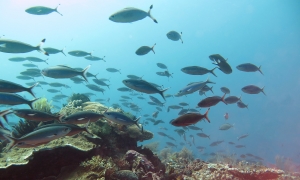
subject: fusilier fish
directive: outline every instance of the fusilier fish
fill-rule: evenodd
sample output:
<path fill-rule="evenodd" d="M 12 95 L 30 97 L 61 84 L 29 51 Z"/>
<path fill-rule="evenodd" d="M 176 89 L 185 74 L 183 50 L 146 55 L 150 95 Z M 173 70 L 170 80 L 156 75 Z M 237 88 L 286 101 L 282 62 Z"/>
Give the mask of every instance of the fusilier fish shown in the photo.
<path fill-rule="evenodd" d="M 15 57 L 7 59 L 12 62 L 21 62 L 26 60 L 26 58 L 22 57 Z"/>
<path fill-rule="evenodd" d="M 232 127 L 234 126 L 228 123 L 225 124 L 221 125 L 219 128 L 219 130 L 227 130 L 231 128 Z"/>
<path fill-rule="evenodd" d="M 153 9 L 153 5 L 151 5 L 148 12 L 146 12 L 142 10 L 136 8 L 130 7 L 125 8 L 113 14 L 109 17 L 109 21 L 110 20 L 114 22 L 123 23 L 129 23 L 144 19 L 144 18 L 148 16 L 149 17 L 156 23 L 157 23 L 157 21 L 153 16 L 152 18 L 151 11 L 152 7 Z"/>
<path fill-rule="evenodd" d="M 47 61 L 49 59 L 45 59 L 45 60 L 35 57 L 26 57 L 26 59 L 32 62 L 43 62 L 47 64 L 48 64 Z"/>
<path fill-rule="evenodd" d="M 248 110 L 248 105 L 244 104 L 243 102 L 239 101 L 238 103 L 237 101 L 237 106 L 241 108 L 247 108 Z"/>
<path fill-rule="evenodd" d="M 25 53 L 30 52 L 36 50 L 43 53 L 44 54 L 48 56 L 49 54 L 41 47 L 45 41 L 45 39 L 43 39 L 39 45 L 35 46 L 30 45 L 22 42 L 13 40 L 5 39 L 0 39 L 0 52 L 9 53 Z"/>
<path fill-rule="evenodd" d="M 235 96 L 230 96 L 224 99 L 227 104 L 231 104 L 236 103 L 241 100 L 241 95 L 239 98 Z"/>
<path fill-rule="evenodd" d="M 88 81 L 86 75 L 87 72 L 90 67 L 90 65 L 89 65 L 82 71 L 78 71 L 70 67 L 61 65 L 56 65 L 58 66 L 54 66 L 47 68 L 43 69 L 42 72 L 43 75 L 49 77 L 57 79 L 66 78 L 70 78 L 78 75 L 82 76 L 85 80 L 87 83 Z"/>
<path fill-rule="evenodd" d="M 37 83 L 36 83 L 30 87 L 26 88 L 28 87 L 23 87 L 22 85 L 12 82 L 4 80 L 1 80 L 0 78 L 0 92 L 16 93 L 17 92 L 28 91 L 26 92 L 30 93 L 34 98 L 35 96 L 32 91 L 33 88 L 39 84 Z"/>
<path fill-rule="evenodd" d="M 256 65 L 249 63 L 243 63 L 245 64 L 241 64 L 236 67 L 238 70 L 246 72 L 254 72 L 258 71 L 262 74 L 263 74 L 260 68 L 261 68 L 261 66 L 257 67 Z"/>
<path fill-rule="evenodd" d="M 180 96 L 190 94 L 199 90 L 203 88 L 207 83 L 211 83 L 215 84 L 215 83 L 210 81 L 209 78 L 207 80 L 203 82 L 203 81 L 192 83 L 189 84 L 178 92 L 177 95 L 178 96 Z"/>
<path fill-rule="evenodd" d="M 209 107 L 213 106 L 217 104 L 221 101 L 225 103 L 227 106 L 227 104 L 224 99 L 224 98 L 226 94 L 224 94 L 223 97 L 217 96 L 208 97 L 200 101 L 198 104 L 199 107 Z"/>
<path fill-rule="evenodd" d="M 105 83 L 105 82 L 98 79 L 93 79 L 93 81 L 97 84 L 101 86 L 106 86 L 110 89 L 108 84 Z"/>
<path fill-rule="evenodd" d="M 150 52 L 151 51 L 153 51 L 154 55 L 155 53 L 154 48 L 156 44 L 156 42 L 152 47 L 146 46 L 141 46 L 141 47 L 137 49 L 135 53 L 138 55 L 144 55 Z"/>
<path fill-rule="evenodd" d="M 101 92 L 103 93 L 105 90 L 104 89 L 99 87 L 99 86 L 92 84 L 88 84 L 85 86 L 94 91 Z"/>
<path fill-rule="evenodd" d="M 66 56 L 65 52 L 64 54 L 64 49 L 61 49 L 61 50 L 49 47 L 45 47 L 47 48 L 42 48 L 49 54 L 54 54 L 61 53 L 65 55 Z"/>
<path fill-rule="evenodd" d="M 21 118 L 23 118 L 27 120 L 36 121 L 49 121 L 53 120 L 60 121 L 60 118 L 63 116 L 59 116 L 47 113 L 42 111 L 31 109 L 13 109 L 12 112 L 17 116 Z"/>
<path fill-rule="evenodd" d="M 102 58 L 94 56 L 88 56 L 84 57 L 84 58 L 91 61 L 96 61 L 103 60 L 105 62 L 107 61 L 103 58 L 105 58 L 105 56 Z"/>
<path fill-rule="evenodd" d="M 62 16 L 62 14 L 57 11 L 59 10 L 57 10 L 60 4 L 54 9 L 48 7 L 40 6 L 38 6 L 32 7 L 25 10 L 25 12 L 26 12 L 33 15 L 45 15 L 49 14 L 53 12 L 56 12 Z"/>
<path fill-rule="evenodd" d="M 203 67 L 195 66 L 187 66 L 189 67 L 185 67 L 181 69 L 181 71 L 187 74 L 194 75 L 203 75 L 209 73 L 213 74 L 216 78 L 217 77 L 215 73 L 214 74 L 214 69 L 215 71 L 216 67 L 210 70 L 207 69 Z"/>
<path fill-rule="evenodd" d="M 180 39 L 183 44 L 182 36 L 181 38 L 182 35 L 182 31 L 181 33 L 179 33 L 175 31 L 171 31 L 167 33 L 168 40 L 169 39 L 174 41 L 178 41 Z"/>
<path fill-rule="evenodd" d="M 14 105 L 25 104 L 29 105 L 32 110 L 33 108 L 32 104 L 37 100 L 40 98 L 38 98 L 31 100 L 30 101 L 25 99 L 21 96 L 17 94 L 11 93 L 0 92 L 0 104 L 10 105 Z"/>
<path fill-rule="evenodd" d="M 64 117 L 61 119 L 62 123 L 71 124 L 85 124 L 89 122 L 95 122 L 104 117 L 104 115 L 92 112 L 78 112 L 76 113 L 75 113 L 66 117 Z"/>
<path fill-rule="evenodd" d="M 175 119 L 170 121 L 170 125 L 171 124 L 174 126 L 188 126 L 196 123 L 200 121 L 204 118 L 210 123 L 210 121 L 207 115 L 208 115 L 208 113 L 210 109 L 211 108 L 209 108 L 204 115 L 203 115 L 199 113 L 188 113 L 181 116 Z"/>
<path fill-rule="evenodd" d="M 5 136 L 10 142 L 10 143 L 6 148 L 6 150 L 10 150 L 12 148 L 17 145 L 27 144 L 31 145 L 42 144 L 64 136 L 70 132 L 71 130 L 71 128 L 63 126 L 55 126 L 53 127 L 47 127 L 39 129 L 25 135 L 20 138 L 15 138 L 7 136 Z"/>
<path fill-rule="evenodd" d="M 120 69 L 110 68 L 105 69 L 109 72 L 116 73 L 114 72 L 119 72 L 121 75 Z"/>
<path fill-rule="evenodd" d="M 230 90 L 226 87 L 222 87 L 220 88 L 222 92 L 226 94 L 230 94 Z"/>
<path fill-rule="evenodd" d="M 243 86 L 242 91 L 248 94 L 257 94 L 261 92 L 265 95 L 266 95 L 264 91 L 264 87 L 262 88 L 260 88 L 254 85 L 249 85 L 244 87 Z"/>
<path fill-rule="evenodd" d="M 204 133 L 199 133 L 195 134 L 198 135 L 200 137 L 206 138 L 210 139 L 210 136 L 209 136 Z"/>
<path fill-rule="evenodd" d="M 138 122 L 140 118 L 140 117 L 134 120 L 123 114 L 118 112 L 104 112 L 103 114 L 105 117 L 106 118 L 111 121 L 118 124 L 127 125 L 131 125 L 135 124 L 139 129 L 140 127 L 139 125 Z"/>
<path fill-rule="evenodd" d="M 170 88 L 168 88 L 161 90 L 155 87 L 155 86 L 148 82 L 144 80 L 138 79 L 140 80 L 131 79 L 128 79 L 121 81 L 128 87 L 139 92 L 147 93 L 148 94 L 152 94 L 156 93 L 160 94 L 163 98 L 165 100 L 163 93 L 164 92 L 169 89 Z"/>
<path fill-rule="evenodd" d="M 68 52 L 69 55 L 77 57 L 81 57 L 88 56 L 88 55 L 92 56 L 92 53 L 90 53 L 83 51 L 79 50 L 76 50 Z"/>
<path fill-rule="evenodd" d="M 167 66 L 165 64 L 161 63 L 157 63 L 156 65 L 160 68 L 163 69 L 167 69 Z"/>
<path fill-rule="evenodd" d="M 249 136 L 248 134 L 243 134 L 245 135 L 241 135 L 241 136 L 237 138 L 239 140 L 245 138 Z"/>

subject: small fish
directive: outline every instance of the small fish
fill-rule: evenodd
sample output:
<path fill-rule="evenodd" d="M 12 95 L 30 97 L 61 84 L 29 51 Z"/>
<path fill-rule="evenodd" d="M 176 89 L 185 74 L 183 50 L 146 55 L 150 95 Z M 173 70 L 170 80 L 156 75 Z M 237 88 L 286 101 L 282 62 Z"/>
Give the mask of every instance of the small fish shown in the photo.
<path fill-rule="evenodd" d="M 266 95 L 264 91 L 264 87 L 262 88 L 260 88 L 254 85 L 249 85 L 244 87 L 243 86 L 242 91 L 248 94 L 257 94 L 261 92 L 265 95 Z"/>
<path fill-rule="evenodd" d="M 183 107 L 176 105 L 171 105 L 167 107 L 169 108 L 167 109 L 182 109 Z"/>
<path fill-rule="evenodd" d="M 82 76 L 85 80 L 87 83 L 88 81 L 86 75 L 87 72 L 90 67 L 90 65 L 89 65 L 82 71 L 78 71 L 70 67 L 61 65 L 56 65 L 58 66 L 54 66 L 43 69 L 41 73 L 45 76 L 57 79 L 68 78 L 70 78 L 78 75 Z"/>
<path fill-rule="evenodd" d="M 152 115 L 152 117 L 157 118 L 159 111 L 155 111 Z"/>
<path fill-rule="evenodd" d="M 175 119 L 170 121 L 170 125 L 171 124 L 174 126 L 188 126 L 194 124 L 195 124 L 200 121 L 204 118 L 210 123 L 210 121 L 207 115 L 208 115 L 208 113 L 210 109 L 211 108 L 209 108 L 204 115 L 203 115 L 199 113 L 188 113 L 178 117 L 178 118 Z"/>
<path fill-rule="evenodd" d="M 214 69 L 215 71 L 216 67 L 210 70 L 207 69 L 203 67 L 195 66 L 187 66 L 189 67 L 182 68 L 181 71 L 187 74 L 192 75 L 203 75 L 209 73 L 213 74 L 216 78 L 217 77 L 215 73 L 214 74 Z"/>
<path fill-rule="evenodd" d="M 120 87 L 122 88 L 118 88 L 117 90 L 123 92 L 128 92 L 132 91 L 132 90 L 126 87 Z M 138 98 L 139 98 L 139 97 L 138 96 Z"/>
<path fill-rule="evenodd" d="M 63 87 L 66 85 L 61 83 L 55 82 L 53 83 L 49 83 L 48 85 L 52 87 Z"/>
<path fill-rule="evenodd" d="M 204 133 L 199 133 L 195 134 L 198 135 L 200 137 L 206 138 L 210 139 L 210 136 L 209 136 Z"/>
<path fill-rule="evenodd" d="M 183 115 L 187 113 L 188 113 L 189 109 L 181 109 L 179 113 L 177 114 L 179 115 Z"/>
<path fill-rule="evenodd" d="M 41 41 L 39 45 L 35 46 L 30 45 L 25 43 L 13 40 L 4 39 L 0 39 L 0 52 L 9 53 L 27 53 L 36 50 L 43 53 L 44 54 L 48 56 L 49 55 L 42 47 L 42 46 L 46 40 L 44 39 Z"/>
<path fill-rule="evenodd" d="M 225 103 L 227 106 L 227 104 L 224 99 L 224 98 L 226 94 L 224 94 L 223 97 L 217 96 L 208 97 L 200 101 L 198 104 L 199 107 L 209 107 L 214 106 L 220 102 L 221 101 Z"/>
<path fill-rule="evenodd" d="M 38 6 L 32 7 L 25 10 L 25 12 L 26 12 L 33 15 L 45 15 L 49 14 L 53 12 L 56 12 L 62 16 L 62 14 L 57 10 L 60 4 L 54 9 L 48 7 L 40 6 Z"/>
<path fill-rule="evenodd" d="M 15 57 L 7 59 L 12 62 L 22 62 L 26 60 L 26 58 L 22 57 Z"/>
<path fill-rule="evenodd" d="M 226 112 L 224 115 L 224 117 L 227 121 L 229 117 L 229 114 Z"/>
<path fill-rule="evenodd" d="M 238 103 L 237 101 L 237 106 L 241 108 L 247 108 L 248 110 L 248 105 L 244 104 L 243 102 L 239 101 Z"/>
<path fill-rule="evenodd" d="M 65 56 L 67 55 L 64 53 L 64 49 L 61 49 L 61 50 L 49 47 L 45 47 L 47 48 L 42 48 L 49 54 L 54 54 L 61 53 Z"/>
<path fill-rule="evenodd" d="M 232 73 L 232 69 L 230 65 L 226 62 L 228 61 L 224 59 L 221 55 L 217 54 L 213 55 L 210 55 L 209 58 L 215 62 L 213 64 L 217 65 L 218 67 L 219 65 L 219 69 L 226 74 L 228 74 Z"/>
<path fill-rule="evenodd" d="M 36 121 L 42 121 L 42 122 L 54 120 L 59 121 L 62 116 L 59 116 L 47 113 L 42 111 L 31 109 L 15 109 L 11 111 L 17 116 L 21 118 L 23 118 L 27 120 Z"/>
<path fill-rule="evenodd" d="M 194 126 L 187 126 L 189 129 L 194 130 L 201 130 L 202 132 L 202 128 L 201 128 Z"/>
<path fill-rule="evenodd" d="M 22 75 L 23 76 L 18 76 L 15 78 L 22 80 L 36 80 L 34 78 L 30 76 L 26 76 Z"/>
<path fill-rule="evenodd" d="M 180 106 L 189 106 L 189 104 L 184 102 L 179 103 Z"/>
<path fill-rule="evenodd" d="M 222 143 L 223 141 L 224 143 L 223 139 L 222 141 L 217 141 L 213 142 L 208 146 L 216 146 Z"/>
<path fill-rule="evenodd" d="M 37 100 L 40 98 L 38 98 L 31 100 L 30 101 L 25 99 L 21 96 L 17 94 L 11 93 L 0 92 L 0 104 L 10 105 L 14 105 L 25 104 L 29 105 L 32 110 L 33 108 L 32 104 Z"/>
<path fill-rule="evenodd" d="M 104 112 L 103 114 L 105 117 L 106 118 L 111 121 L 118 124 L 127 125 L 131 125 L 135 124 L 139 129 L 140 127 L 139 125 L 138 122 L 140 118 L 140 117 L 134 120 L 123 114 L 118 112 Z"/>
<path fill-rule="evenodd" d="M 169 32 L 168 32 L 166 36 L 167 36 L 167 38 L 174 41 L 178 41 L 180 39 L 183 44 L 182 36 L 182 32 L 180 33 L 179 33 L 175 31 L 171 31 Z"/>
<path fill-rule="evenodd" d="M 157 20 L 153 17 L 151 15 L 151 10 L 153 7 L 153 5 L 151 5 L 148 12 L 146 12 L 142 10 L 136 8 L 130 7 L 125 8 L 113 14 L 109 17 L 109 21 L 110 20 L 114 22 L 121 23 L 129 23 L 144 19 L 144 18 L 148 16 L 149 17 L 156 23 L 157 23 Z"/>
<path fill-rule="evenodd" d="M 161 120 L 157 120 L 152 124 L 154 125 L 158 125 L 159 123 L 163 123 L 165 122 Z"/>
<path fill-rule="evenodd" d="M 167 69 L 167 66 L 165 64 L 161 63 L 157 63 L 156 65 L 160 68 L 163 69 Z"/>
<path fill-rule="evenodd" d="M 33 94 L 32 89 L 40 83 L 36 83 L 29 87 L 28 88 L 16 83 L 4 80 L 1 80 L 0 78 L 0 92 L 4 92 L 13 93 L 25 91 L 29 93 L 34 97 L 36 96 Z"/>
<path fill-rule="evenodd" d="M 166 144 L 172 147 L 176 147 L 176 148 L 178 147 L 174 144 L 170 142 L 166 142 Z"/>
<path fill-rule="evenodd" d="M 170 88 L 168 88 L 161 90 L 160 90 L 150 83 L 144 80 L 138 79 L 140 80 L 131 79 L 127 79 L 122 81 L 124 85 L 125 84 L 128 87 L 139 92 L 147 93 L 148 94 L 152 94 L 156 93 L 160 94 L 163 98 L 165 101 L 165 98 L 163 92 L 164 92 L 169 89 Z"/>
<path fill-rule="evenodd" d="M 163 104 L 161 101 L 154 97 L 150 95 L 149 98 L 150 96 L 151 101 L 155 103 L 160 106 L 164 106 L 164 102 Z"/>
<path fill-rule="evenodd" d="M 162 136 L 167 136 L 165 137 L 169 136 L 163 132 L 158 132 L 158 134 Z"/>
<path fill-rule="evenodd" d="M 153 51 L 154 55 L 155 53 L 154 48 L 156 44 L 156 42 L 152 47 L 146 46 L 141 46 L 141 47 L 137 49 L 135 53 L 138 55 L 144 55 L 150 52 L 151 51 Z"/>
<path fill-rule="evenodd" d="M 84 57 L 89 55 L 92 56 L 92 53 L 89 53 L 85 51 L 77 50 L 72 51 L 68 52 L 69 55 L 77 57 Z"/>
<path fill-rule="evenodd" d="M 116 73 L 114 72 L 119 72 L 121 75 L 120 68 L 119 70 L 114 68 L 107 68 L 106 70 L 109 72 Z"/>
<path fill-rule="evenodd" d="M 232 127 L 234 126 L 228 123 L 225 124 L 221 125 L 219 128 L 219 130 L 227 130 L 231 128 Z"/>
<path fill-rule="evenodd" d="M 105 89 L 104 91 L 104 89 L 99 87 L 99 86 L 92 84 L 88 84 L 85 86 L 94 91 L 101 92 L 104 94 Z"/>
<path fill-rule="evenodd" d="M 249 63 L 243 63 L 245 64 L 241 64 L 236 67 L 238 70 L 246 72 L 254 72 L 259 71 L 263 76 L 263 74 L 260 68 L 261 68 L 261 66 L 257 67 L 256 65 Z"/>
<path fill-rule="evenodd" d="M 231 104 L 236 103 L 241 100 L 241 96 L 242 97 L 241 95 L 239 98 L 235 96 L 230 96 L 224 99 L 227 104 Z"/>
<path fill-rule="evenodd" d="M 220 88 L 222 92 L 226 94 L 230 94 L 230 90 L 226 87 L 222 87 Z"/>
<path fill-rule="evenodd" d="M 241 145 L 237 145 L 234 147 L 239 148 L 245 147 L 247 146 Z"/>
<path fill-rule="evenodd" d="M 103 81 L 97 79 L 93 79 L 93 81 L 97 84 L 101 86 L 107 86 L 108 88 L 109 89 L 110 89 L 108 84 L 107 84 Z"/>
<path fill-rule="evenodd" d="M 214 82 L 210 81 L 209 78 L 207 80 L 203 82 L 203 81 L 191 83 L 189 84 L 178 92 L 177 95 L 177 96 L 181 96 L 193 93 L 201 89 L 208 83 L 213 83 L 214 85 Z"/>
<path fill-rule="evenodd" d="M 26 63 L 21 65 L 24 65 L 22 66 L 29 67 L 34 67 L 38 68 L 38 66 L 34 64 L 30 63 Z"/>
<path fill-rule="evenodd" d="M 96 61 L 103 60 L 105 62 L 107 61 L 103 58 L 105 58 L 105 56 L 102 58 L 94 56 L 88 56 L 84 57 L 84 58 L 91 61 Z"/>
<path fill-rule="evenodd" d="M 248 134 L 245 134 L 237 138 L 239 140 L 245 138 L 249 136 Z"/>
<path fill-rule="evenodd" d="M 71 124 L 85 124 L 89 122 L 95 122 L 104 117 L 104 115 L 92 112 L 78 112 L 63 118 L 61 118 L 62 123 Z"/>

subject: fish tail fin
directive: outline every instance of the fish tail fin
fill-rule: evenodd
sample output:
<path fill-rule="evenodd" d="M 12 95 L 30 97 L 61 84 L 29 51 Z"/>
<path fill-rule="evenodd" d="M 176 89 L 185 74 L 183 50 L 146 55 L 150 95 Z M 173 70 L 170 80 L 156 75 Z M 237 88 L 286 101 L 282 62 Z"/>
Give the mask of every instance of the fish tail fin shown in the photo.
<path fill-rule="evenodd" d="M 156 44 L 156 42 L 152 47 L 151 49 L 155 55 L 155 53 L 154 48 Z"/>
<path fill-rule="evenodd" d="M 41 98 L 36 98 L 30 101 L 28 101 L 28 105 L 29 105 L 31 109 L 35 109 L 33 107 L 33 103 Z"/>
<path fill-rule="evenodd" d="M 261 66 L 259 66 L 258 71 L 263 75 L 264 75 L 262 71 L 261 70 Z"/>
<path fill-rule="evenodd" d="M 38 82 L 28 88 L 26 88 L 26 91 L 31 94 L 34 98 L 36 98 L 33 92 L 32 93 L 32 89 L 38 85 L 39 83 Z"/>
<path fill-rule="evenodd" d="M 58 115 L 57 119 L 60 123 L 64 123 L 63 122 L 62 120 L 65 115 L 66 114 L 59 114 L 59 117 Z"/>
<path fill-rule="evenodd" d="M 17 138 L 13 138 L 13 137 L 7 135 L 3 135 L 9 142 L 9 144 L 4 148 L 4 152 L 7 152 L 17 144 L 18 140 Z"/>
<path fill-rule="evenodd" d="M 107 61 L 104 59 L 105 57 L 104 55 L 102 59 L 105 63 Z"/>
<path fill-rule="evenodd" d="M 170 88 L 165 88 L 167 89 L 164 89 L 160 91 L 159 90 L 159 94 L 164 98 L 162 99 L 166 100 L 163 93 L 169 89 Z"/>
<path fill-rule="evenodd" d="M 64 54 L 65 57 L 66 55 L 64 52 L 64 51 L 66 47 L 65 47 L 61 50 L 59 51 L 63 54 Z"/>
<path fill-rule="evenodd" d="M 217 77 L 215 73 L 214 74 L 214 70 L 218 67 L 213 68 L 212 70 L 208 71 L 215 76 L 216 77 Z"/>
<path fill-rule="evenodd" d="M 9 111 L 12 109 L 8 109 L 0 112 L 0 116 L 3 117 L 3 118 L 6 122 L 7 124 L 8 122 L 6 115 L 7 115 L 9 114 L 13 112 Z M 3 126 L 2 125 L 2 127 L 3 127 Z"/>
<path fill-rule="evenodd" d="M 82 72 L 82 77 L 86 80 L 84 81 L 88 82 L 87 77 L 86 75 L 88 70 L 91 66 L 92 65 L 88 65 Z"/>
<path fill-rule="evenodd" d="M 209 138 L 210 140 L 210 136 L 206 136 Z"/>
<path fill-rule="evenodd" d="M 266 95 L 264 91 L 264 86 L 262 89 L 261 87 L 261 92 L 265 95 Z"/>
<path fill-rule="evenodd" d="M 209 76 L 205 82 L 205 83 L 209 83 L 216 84 L 214 82 L 210 81 Z"/>
<path fill-rule="evenodd" d="M 98 73 L 93 76 L 97 79 L 98 79 L 97 76 L 99 73 Z"/>
<path fill-rule="evenodd" d="M 180 39 L 183 45 L 183 41 L 181 37 L 182 37 L 182 33 L 181 31 Z"/>
<path fill-rule="evenodd" d="M 210 90 L 214 95 L 213 89 L 212 91 L 213 85 L 210 89 Z"/>
<path fill-rule="evenodd" d="M 225 98 L 226 94 L 225 92 L 221 100 L 223 101 L 221 102 L 224 102 L 227 106 L 227 104 L 224 98 Z"/>
<path fill-rule="evenodd" d="M 60 5 L 59 3 L 58 5 L 55 9 L 55 13 L 56 12 L 62 16 L 63 16 L 59 11 L 58 13 L 58 8 Z"/>
<path fill-rule="evenodd" d="M 242 95 L 242 93 L 238 99 L 240 101 L 241 101 Z"/>
<path fill-rule="evenodd" d="M 47 39 L 43 39 L 38 45 L 37 47 L 36 45 L 37 50 L 40 52 L 41 52 L 46 55 L 49 56 L 49 55 L 42 47 L 46 40 Z"/>
<path fill-rule="evenodd" d="M 156 23 L 158 23 L 156 19 L 151 15 L 151 11 L 153 7 L 153 5 L 151 5 L 148 12 L 148 16 Z"/>
<path fill-rule="evenodd" d="M 138 123 L 139 119 L 140 121 L 141 116 L 137 118 L 134 120 L 135 124 L 139 127 L 137 128 L 141 128 Z"/>
<path fill-rule="evenodd" d="M 208 108 L 208 109 L 204 115 L 204 117 L 210 124 L 210 121 L 208 117 L 208 113 L 210 110 L 210 108 Z"/>

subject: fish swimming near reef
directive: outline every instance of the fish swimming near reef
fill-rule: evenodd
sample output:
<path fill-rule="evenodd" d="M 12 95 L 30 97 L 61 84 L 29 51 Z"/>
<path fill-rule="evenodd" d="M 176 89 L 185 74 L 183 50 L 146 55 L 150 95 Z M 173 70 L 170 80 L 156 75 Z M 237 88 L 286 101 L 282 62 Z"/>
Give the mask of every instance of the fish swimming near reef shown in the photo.
<path fill-rule="evenodd" d="M 110 16 L 109 19 L 110 20 L 114 22 L 121 23 L 129 23 L 144 19 L 144 18 L 149 17 L 156 23 L 157 23 L 157 21 L 151 14 L 151 10 L 153 7 L 153 5 L 151 5 L 148 12 L 146 12 L 142 10 L 136 8 L 130 7 L 125 8 L 119 11 L 118 11 Z"/>
<path fill-rule="evenodd" d="M 53 9 L 48 7 L 40 6 L 31 7 L 25 10 L 25 12 L 26 12 L 33 15 L 45 15 L 49 14 L 53 12 L 56 12 L 62 16 L 62 15 L 59 11 L 58 13 L 58 8 L 60 4 L 55 8 Z"/>
<path fill-rule="evenodd" d="M 90 65 L 87 66 L 83 71 L 79 71 L 67 66 L 61 65 L 56 65 L 58 66 L 54 66 L 43 69 L 41 73 L 45 76 L 57 79 L 68 78 L 70 78 L 78 75 L 82 76 L 85 80 L 87 83 L 88 81 L 86 75 L 87 72 L 90 67 Z"/>
<path fill-rule="evenodd" d="M 27 120 L 36 121 L 44 121 L 42 122 L 54 120 L 58 121 L 62 121 L 60 119 L 62 116 L 55 115 L 47 113 L 42 111 L 31 109 L 13 109 L 12 112 L 13 113 L 17 116 L 21 118 L 23 118 Z"/>
<path fill-rule="evenodd" d="M 46 40 L 44 39 L 41 41 L 39 45 L 35 46 L 30 45 L 22 42 L 13 40 L 5 39 L 0 39 L 0 52 L 9 53 L 27 53 L 36 50 L 43 53 L 44 54 L 48 56 L 49 55 L 42 47 L 42 46 Z"/>
<path fill-rule="evenodd" d="M 171 31 L 169 32 L 168 32 L 166 36 L 167 36 L 167 38 L 173 41 L 178 41 L 180 39 L 183 44 L 182 36 L 181 38 L 182 35 L 182 31 L 181 33 L 179 33 L 175 31 Z"/>
<path fill-rule="evenodd" d="M 144 80 L 138 79 L 140 80 L 132 79 L 126 79 L 122 81 L 124 85 L 125 85 L 130 88 L 139 92 L 147 93 L 148 94 L 152 94 L 156 93 L 160 94 L 163 98 L 165 101 L 165 98 L 163 92 L 164 92 L 169 89 L 170 88 L 168 88 L 161 90 L 160 90 L 157 88 L 152 84 Z"/>
<path fill-rule="evenodd" d="M 171 124 L 174 126 L 188 126 L 194 124 L 195 124 L 200 121 L 204 118 L 210 123 L 210 121 L 207 115 L 208 115 L 208 113 L 210 109 L 211 108 L 209 108 L 204 115 L 203 115 L 199 113 L 188 113 L 178 117 L 178 118 L 175 119 L 170 121 L 170 125 Z"/>
<path fill-rule="evenodd" d="M 31 100 L 27 100 L 25 99 L 21 96 L 17 94 L 11 93 L 0 92 L 0 104 L 10 105 L 14 105 L 25 104 L 29 105 L 32 110 L 33 108 L 32 104 L 37 100 L 40 98 L 38 98 Z"/>
<path fill-rule="evenodd" d="M 1 80 L 0 78 L 0 92 L 4 92 L 13 93 L 25 91 L 29 93 L 34 97 L 35 97 L 35 96 L 32 91 L 33 88 L 39 84 L 40 83 L 36 83 L 30 87 L 28 87 L 28 88 L 16 83 L 4 80 Z"/>
<path fill-rule="evenodd" d="M 66 117 L 61 118 L 62 123 L 71 124 L 85 124 L 89 122 L 95 122 L 102 118 L 104 118 L 104 115 L 92 112 L 78 112 L 76 113 L 75 113 Z"/>
<path fill-rule="evenodd" d="M 6 147 L 6 151 L 10 150 L 12 148 L 17 145 L 27 144 L 32 145 L 37 145 L 45 143 L 59 138 L 64 136 L 70 132 L 71 130 L 71 128 L 64 126 L 55 126 L 51 127 L 47 127 L 39 129 L 36 130 L 23 136 L 20 138 L 16 138 L 8 136 L 5 136 L 10 142 L 8 146 Z"/>
<path fill-rule="evenodd" d="M 103 114 L 105 117 L 106 118 L 111 121 L 118 124 L 125 125 L 131 125 L 135 124 L 139 128 L 141 128 L 138 123 L 138 122 L 141 117 L 137 118 L 134 120 L 123 114 L 118 112 L 104 112 Z"/>

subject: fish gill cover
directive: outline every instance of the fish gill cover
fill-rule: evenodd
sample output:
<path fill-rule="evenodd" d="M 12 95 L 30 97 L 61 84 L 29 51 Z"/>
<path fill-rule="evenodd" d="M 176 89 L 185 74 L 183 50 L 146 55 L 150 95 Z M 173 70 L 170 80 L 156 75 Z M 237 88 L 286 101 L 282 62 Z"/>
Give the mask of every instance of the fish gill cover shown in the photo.
<path fill-rule="evenodd" d="M 13 0 L 0 2 L 0 16 L 2 20 L 0 36 L 0 58 L 1 62 L 0 103 L 1 179 L 41 179 L 53 176 L 59 179 L 70 178 L 144 179 L 161 178 L 192 178 L 217 179 L 252 178 L 263 179 L 270 178 L 299 177 L 300 167 L 300 125 L 298 109 L 300 105 L 299 85 L 300 29 L 300 1 L 292 0 L 287 2 L 278 0 L 255 2 L 194 0 L 187 2 L 162 1 L 156 0 L 146 3 L 142 1 L 71 1 L 67 2 L 30 0 L 21 2 Z M 102 115 L 107 112 L 118 112 L 116 116 L 107 118 Z M 74 171 L 80 172 L 77 178 L 71 175 Z M 206 115 L 210 122 L 204 119 L 204 114 L 210 109 Z M 20 176 L 21 172 L 26 172 L 27 176 Z M 46 160 L 50 162 L 45 165 L 40 165 Z M 72 117 L 72 121 L 64 121 Z M 46 173 L 45 169 L 53 170 Z M 77 155 L 75 160 L 73 154 Z"/>

